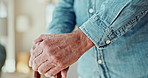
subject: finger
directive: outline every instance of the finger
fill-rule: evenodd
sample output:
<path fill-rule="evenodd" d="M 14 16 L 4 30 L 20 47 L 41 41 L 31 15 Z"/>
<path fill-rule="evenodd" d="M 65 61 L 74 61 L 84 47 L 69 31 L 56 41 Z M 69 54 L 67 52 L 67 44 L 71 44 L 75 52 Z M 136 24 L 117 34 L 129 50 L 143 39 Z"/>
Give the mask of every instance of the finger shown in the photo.
<path fill-rule="evenodd" d="M 67 75 L 69 68 L 68 66 L 67 68 L 61 71 L 62 78 L 67 78 Z"/>
<path fill-rule="evenodd" d="M 36 44 L 31 48 L 30 53 L 31 54 L 36 47 L 37 46 L 39 45 L 37 44 Z M 30 57 L 29 64 L 30 68 L 32 66 L 32 62 L 30 61 L 34 58 L 31 56 Z"/>
<path fill-rule="evenodd" d="M 49 35 L 45 34 L 41 34 L 43 35 L 40 35 L 40 37 L 34 40 L 34 42 L 35 44 L 39 42 L 41 42 L 45 39 L 48 38 Z"/>
<path fill-rule="evenodd" d="M 32 59 L 36 59 L 34 58 L 40 55 L 41 53 L 42 55 L 43 50 L 42 45 L 41 47 L 40 45 L 36 47 L 31 53 Z"/>
<path fill-rule="evenodd" d="M 32 61 L 31 63 L 32 57 L 31 55 L 29 61 L 29 65 L 31 68 L 32 65 Z M 33 51 L 33 48 L 31 48 L 30 53 Z"/>
<path fill-rule="evenodd" d="M 35 58 L 36 57 L 42 53 L 42 47 L 38 46 L 40 45 L 35 45 L 35 47 L 31 49 L 30 53 L 31 51 L 31 54 L 29 62 L 29 66 L 31 67 L 33 63 L 33 61 Z"/>
<path fill-rule="evenodd" d="M 55 64 L 54 64 L 49 60 L 44 63 L 40 65 L 38 69 L 39 73 L 43 74 L 47 73 L 47 70 L 48 72 L 51 68 L 55 67 Z"/>
<path fill-rule="evenodd" d="M 48 60 L 49 57 L 45 52 L 35 58 L 33 61 L 33 63 L 32 67 L 34 71 L 36 71 L 40 65 Z"/>
<path fill-rule="evenodd" d="M 67 74 L 69 69 L 69 67 L 61 71 L 61 74 L 63 78 L 67 78 Z"/>
<path fill-rule="evenodd" d="M 51 77 L 55 75 L 59 72 L 60 72 L 61 68 L 57 66 L 53 68 L 48 71 L 45 75 L 47 77 Z"/>
<path fill-rule="evenodd" d="M 30 56 L 29 63 L 29 67 L 32 67 L 33 62 L 32 64 L 32 58 L 33 60 L 32 56 Z"/>

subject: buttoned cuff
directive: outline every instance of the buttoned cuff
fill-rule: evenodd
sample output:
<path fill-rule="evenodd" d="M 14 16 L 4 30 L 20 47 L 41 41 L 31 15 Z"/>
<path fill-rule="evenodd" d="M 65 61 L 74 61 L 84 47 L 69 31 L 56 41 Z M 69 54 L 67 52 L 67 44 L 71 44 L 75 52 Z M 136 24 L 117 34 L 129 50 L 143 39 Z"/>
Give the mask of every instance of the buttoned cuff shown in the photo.
<path fill-rule="evenodd" d="M 99 15 L 95 14 L 81 26 L 80 25 L 80 30 L 81 28 L 82 32 L 86 34 L 88 38 L 90 38 L 91 41 L 98 47 L 104 47 L 108 45 L 119 38 L 119 37 L 123 35 L 137 24 L 148 12 L 148 10 L 144 10 L 140 12 L 139 13 L 134 15 L 135 16 L 129 17 L 129 19 L 123 23 L 120 22 L 117 22 L 120 21 L 122 20 L 119 20 L 119 17 L 118 20 L 119 21 L 116 20 L 112 25 L 111 25 L 107 23 L 107 22 L 100 19 Z M 119 28 L 118 28 L 115 26 L 119 26 Z"/>
<path fill-rule="evenodd" d="M 97 46 L 100 47 L 105 46 L 111 43 L 110 39 L 107 37 L 107 33 L 110 33 L 112 30 L 109 28 L 108 27 L 107 23 L 103 22 L 105 21 L 100 20 L 98 15 L 94 14 L 92 17 L 81 26 L 80 25 L 80 29 L 81 29 L 83 33 L 85 33 L 90 40 Z"/>

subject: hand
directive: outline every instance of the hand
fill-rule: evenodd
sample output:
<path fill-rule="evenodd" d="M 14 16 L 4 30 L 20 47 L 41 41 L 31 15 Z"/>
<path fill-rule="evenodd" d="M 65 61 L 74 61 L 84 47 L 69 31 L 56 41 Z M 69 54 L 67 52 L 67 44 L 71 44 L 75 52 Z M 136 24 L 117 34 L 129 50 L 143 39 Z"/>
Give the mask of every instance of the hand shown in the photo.
<path fill-rule="evenodd" d="M 69 67 L 65 69 L 60 72 L 60 73 L 62 77 L 63 78 L 67 78 L 67 73 L 69 69 Z M 38 43 L 34 45 L 30 52 L 34 52 L 32 51 L 41 43 Z M 57 78 L 57 75 L 55 75 L 54 78 Z"/>
<path fill-rule="evenodd" d="M 79 29 L 78 30 L 72 33 L 62 34 L 45 35 L 41 35 L 39 38 L 35 40 L 35 45 L 38 44 L 38 45 L 34 50 L 34 46 L 31 53 L 30 62 L 29 60 L 30 65 L 33 69 L 35 71 L 39 71 L 41 73 L 46 75 L 47 76 L 54 76 L 59 72 L 64 69 L 68 67 L 79 59 L 79 57 L 83 54 L 94 45 L 90 39 Z"/>

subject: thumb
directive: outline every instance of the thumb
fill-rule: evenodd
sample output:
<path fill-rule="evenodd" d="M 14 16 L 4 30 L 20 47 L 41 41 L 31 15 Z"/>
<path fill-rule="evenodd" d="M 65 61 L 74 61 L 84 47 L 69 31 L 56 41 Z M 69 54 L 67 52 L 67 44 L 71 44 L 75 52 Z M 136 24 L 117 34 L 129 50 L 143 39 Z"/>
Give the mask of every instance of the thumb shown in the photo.
<path fill-rule="evenodd" d="M 43 41 L 45 39 L 49 37 L 49 35 L 45 34 L 40 35 L 37 39 L 34 40 L 35 45 L 36 44 Z"/>

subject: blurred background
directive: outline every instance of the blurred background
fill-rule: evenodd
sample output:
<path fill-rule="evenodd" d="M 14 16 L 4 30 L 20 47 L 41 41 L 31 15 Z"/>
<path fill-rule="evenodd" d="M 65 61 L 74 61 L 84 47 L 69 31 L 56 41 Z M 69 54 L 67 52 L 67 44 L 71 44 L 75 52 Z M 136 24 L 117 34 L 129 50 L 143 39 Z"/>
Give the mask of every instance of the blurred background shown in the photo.
<path fill-rule="evenodd" d="M 28 67 L 29 54 L 30 49 L 32 46 L 33 40 L 37 38 L 41 34 L 46 32 L 48 26 L 52 19 L 52 14 L 56 4 L 58 3 L 58 0 L 0 0 L 0 78 L 31 78 L 33 77 L 33 73 L 32 69 Z M 72 65 L 69 72 L 68 73 L 68 78 L 77 78 L 76 67 L 77 69 L 77 64 L 73 64 L 75 65 Z M 43 75 L 42 78 L 45 78 Z"/>

